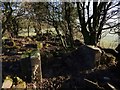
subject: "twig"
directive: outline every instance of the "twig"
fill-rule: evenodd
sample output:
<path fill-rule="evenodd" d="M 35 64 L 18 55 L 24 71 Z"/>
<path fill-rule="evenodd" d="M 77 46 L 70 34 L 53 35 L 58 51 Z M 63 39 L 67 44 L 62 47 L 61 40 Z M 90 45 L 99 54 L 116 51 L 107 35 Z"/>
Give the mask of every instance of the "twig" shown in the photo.
<path fill-rule="evenodd" d="M 94 82 L 90 80 L 86 79 L 83 79 L 86 81 L 92 84 L 98 88 L 103 89 L 105 88 L 99 86 L 97 82 Z"/>

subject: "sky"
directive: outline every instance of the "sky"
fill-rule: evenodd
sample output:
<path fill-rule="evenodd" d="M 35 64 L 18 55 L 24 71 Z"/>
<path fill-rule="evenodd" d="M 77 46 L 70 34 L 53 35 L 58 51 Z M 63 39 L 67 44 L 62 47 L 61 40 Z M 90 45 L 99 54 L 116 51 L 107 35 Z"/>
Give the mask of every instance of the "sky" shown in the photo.
<path fill-rule="evenodd" d="M 64 2 L 82 2 L 87 0 L 0 0 L 0 1 L 5 2 L 11 1 L 12 2 L 23 2 L 21 1 L 26 2 L 51 2 L 49 1 L 53 2 L 57 1 Z M 95 2 L 100 1 L 107 2 L 111 0 L 94 0 Z M 90 1 L 92 0 L 88 0 Z"/>

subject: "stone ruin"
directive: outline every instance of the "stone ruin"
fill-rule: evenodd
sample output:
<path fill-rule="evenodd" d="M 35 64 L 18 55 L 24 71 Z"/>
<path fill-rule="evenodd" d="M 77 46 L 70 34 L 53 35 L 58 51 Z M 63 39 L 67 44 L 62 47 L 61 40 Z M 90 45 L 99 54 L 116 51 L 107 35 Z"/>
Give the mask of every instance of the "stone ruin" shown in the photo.
<path fill-rule="evenodd" d="M 99 48 L 93 46 L 81 45 L 79 48 L 68 55 L 67 56 L 65 60 L 64 61 L 68 67 L 72 68 L 74 70 L 79 70 L 77 71 L 84 70 L 93 69 L 95 66 L 99 64 L 101 58 L 102 52 Z"/>

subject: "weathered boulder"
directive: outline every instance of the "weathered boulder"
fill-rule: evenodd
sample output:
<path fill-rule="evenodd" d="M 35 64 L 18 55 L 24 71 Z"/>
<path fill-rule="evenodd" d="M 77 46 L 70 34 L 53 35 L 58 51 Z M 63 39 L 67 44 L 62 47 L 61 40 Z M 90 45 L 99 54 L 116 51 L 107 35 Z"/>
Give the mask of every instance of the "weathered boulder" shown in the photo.
<path fill-rule="evenodd" d="M 118 60 L 117 67 L 117 72 L 120 76 L 120 71 L 119 73 L 120 67 L 120 44 L 116 47 L 115 51 L 116 49 L 118 51 L 118 55 L 117 60 Z"/>
<path fill-rule="evenodd" d="M 117 59 L 120 60 L 120 43 L 116 48 L 115 50 L 118 51 Z"/>
<path fill-rule="evenodd" d="M 98 65 L 99 64 L 101 57 L 102 52 L 98 47 L 92 46 L 83 45 L 81 46 L 76 50 L 69 54 L 65 60 L 64 60 L 66 64 L 68 67 L 73 69 L 74 70 L 83 70 L 90 69 L 94 68 L 97 64 L 98 61 Z"/>
<path fill-rule="evenodd" d="M 115 49 L 116 51 L 120 52 L 120 43 Z"/>
<path fill-rule="evenodd" d="M 103 64 L 110 65 L 111 62 L 111 65 L 115 65 L 117 64 L 119 59 L 120 59 L 120 54 L 117 50 L 117 49 L 106 48 L 102 48 L 100 47 L 103 53 L 101 57 L 101 64 Z"/>
<path fill-rule="evenodd" d="M 26 86 L 26 82 L 25 82 L 21 79 L 19 77 L 15 77 L 13 78 L 9 76 L 5 76 L 7 77 L 5 78 L 3 84 L 2 85 L 2 89 L 11 89 L 9 88 L 14 89 L 25 89 L 27 85 Z"/>
<path fill-rule="evenodd" d="M 13 80 L 8 76 L 7 76 L 2 85 L 2 89 L 11 88 L 12 84 L 13 84 Z"/>
<path fill-rule="evenodd" d="M 37 48 L 37 44 L 25 44 L 25 47 L 28 48 Z"/>
<path fill-rule="evenodd" d="M 6 39 L 2 41 L 4 42 L 3 43 L 4 45 L 13 46 L 14 44 L 11 39 Z"/>
<path fill-rule="evenodd" d="M 106 53 L 111 54 L 116 57 L 118 56 L 118 51 L 114 50 L 115 49 L 106 48 L 102 48 L 102 50 Z"/>
<path fill-rule="evenodd" d="M 15 80 L 16 78 L 16 82 L 13 82 L 17 84 L 15 85 L 13 85 L 12 88 L 17 89 L 25 89 L 27 87 L 26 82 L 24 82 L 21 78 L 17 77 L 14 77 Z"/>
<path fill-rule="evenodd" d="M 3 47 L 3 51 L 4 55 L 17 55 L 18 53 L 17 54 L 18 50 L 15 48 L 9 48 Z"/>
<path fill-rule="evenodd" d="M 100 63 L 101 65 L 105 65 L 109 66 L 116 65 L 117 64 L 116 57 L 109 53 L 106 53 L 104 52 L 101 57 Z"/>

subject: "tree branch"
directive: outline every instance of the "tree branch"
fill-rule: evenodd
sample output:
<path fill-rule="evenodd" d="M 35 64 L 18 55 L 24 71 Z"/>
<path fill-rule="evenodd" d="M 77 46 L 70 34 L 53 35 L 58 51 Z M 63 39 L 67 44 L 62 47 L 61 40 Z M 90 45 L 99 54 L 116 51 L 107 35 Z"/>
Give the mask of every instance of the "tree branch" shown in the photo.
<path fill-rule="evenodd" d="M 106 3 L 105 1 L 103 5 L 104 11 L 103 12 L 104 14 L 101 22 L 100 23 L 100 27 L 99 25 L 97 36 L 97 40 L 98 40 L 100 35 L 101 35 L 103 25 L 105 24 L 105 20 L 107 12 L 109 7 L 111 6 L 112 2 L 110 2 L 107 6 L 106 8 L 107 1 Z"/>
<path fill-rule="evenodd" d="M 109 29 L 116 27 L 116 26 L 120 25 L 120 23 L 116 24 L 116 25 L 105 28 L 102 28 L 102 30 Z"/>

